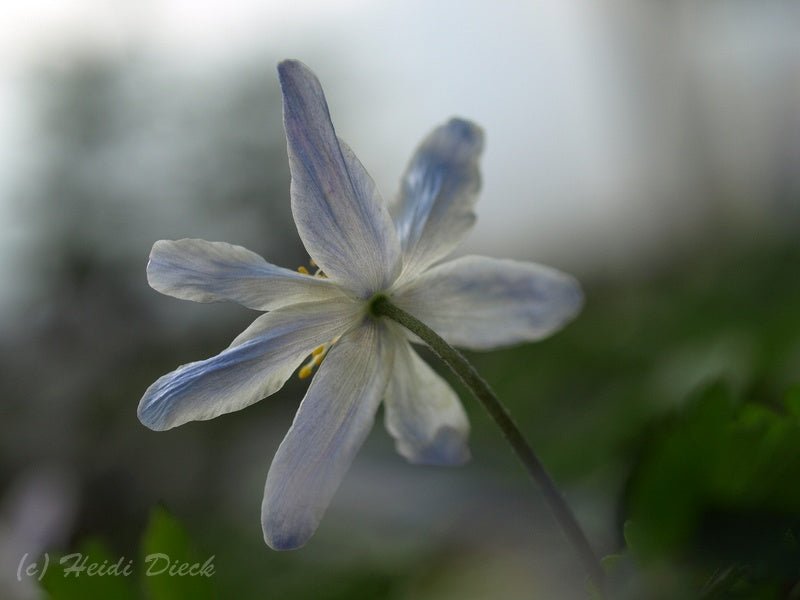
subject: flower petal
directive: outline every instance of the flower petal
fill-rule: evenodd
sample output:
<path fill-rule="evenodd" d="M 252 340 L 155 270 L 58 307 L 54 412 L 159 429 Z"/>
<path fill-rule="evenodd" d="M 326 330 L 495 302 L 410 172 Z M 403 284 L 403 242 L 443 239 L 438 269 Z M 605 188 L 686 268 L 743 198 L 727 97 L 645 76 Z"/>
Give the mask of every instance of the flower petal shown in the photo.
<path fill-rule="evenodd" d="M 267 263 L 261 256 L 242 247 L 221 242 L 210 242 L 198 239 L 159 240 L 153 246 L 147 267 L 148 283 L 157 291 L 177 298 L 199 302 L 233 301 L 253 309 L 265 311 L 300 302 L 317 301 L 342 296 L 343 291 L 330 281 L 305 275 Z"/>
<path fill-rule="evenodd" d="M 387 387 L 384 405 L 385 427 L 395 439 L 397 452 L 413 463 L 445 466 L 465 464 L 470 457 L 467 441 L 469 430 L 469 422 L 459 399 L 451 386 L 418 356 L 401 331 L 393 332 L 395 347 L 395 361 L 391 379 Z"/>
<path fill-rule="evenodd" d="M 434 267 L 394 293 L 392 298 L 396 305 L 420 319 L 450 343 L 465 348 L 481 350 L 541 339 L 558 330 L 576 315 L 582 306 L 583 297 L 579 283 L 570 276 L 551 268 L 536 264 L 476 256 L 467 256 Z"/>
<path fill-rule="evenodd" d="M 387 337 L 384 323 L 370 321 L 341 338 L 332 348 L 312 382 L 289 431 L 275 455 L 267 478 L 262 508 L 262 526 L 266 543 L 274 549 L 287 550 L 303 546 L 314 533 L 329 503 L 357 452 L 370 431 L 391 370 L 393 346 Z"/>
<path fill-rule="evenodd" d="M 400 194 L 393 211 L 403 250 L 404 264 L 403 280 L 418 273 L 450 253 L 472 227 L 476 218 L 473 211 L 480 185 L 478 160 L 483 148 L 483 132 L 475 123 L 454 118 L 428 135 L 415 152 L 402 179 Z"/>
<path fill-rule="evenodd" d="M 299 61 L 283 61 L 278 68 L 284 103 L 284 119 L 291 174 L 291 205 L 299 234 L 309 254 L 330 278 L 365 298 L 375 292 L 388 287 L 395 279 L 400 267 L 400 246 L 388 211 L 380 199 L 373 181 L 353 153 L 339 143 L 332 124 L 323 91 L 315 75 Z"/>
<path fill-rule="evenodd" d="M 216 356 L 202 361 L 187 364 L 162 377 L 149 387 L 139 404 L 138 415 L 141 423 L 154 430 L 165 430 L 194 420 L 205 420 L 241 409 L 279 390 L 307 355 L 316 347 L 330 341 L 350 329 L 362 316 L 364 310 L 351 300 L 331 300 L 287 306 L 262 315 L 225 350 Z"/>

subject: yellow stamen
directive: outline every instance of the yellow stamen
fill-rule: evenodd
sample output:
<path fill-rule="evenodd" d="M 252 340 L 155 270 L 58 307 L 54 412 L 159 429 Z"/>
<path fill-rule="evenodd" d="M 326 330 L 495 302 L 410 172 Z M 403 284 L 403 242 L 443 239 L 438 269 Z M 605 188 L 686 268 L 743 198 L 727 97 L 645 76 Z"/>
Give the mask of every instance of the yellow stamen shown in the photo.
<path fill-rule="evenodd" d="M 306 267 L 301 265 L 297 268 L 297 272 L 304 275 L 308 275 L 310 274 L 307 268 Z"/>
<path fill-rule="evenodd" d="M 310 358 L 303 367 L 299 370 L 298 375 L 300 379 L 308 378 L 312 374 L 314 369 L 319 366 L 324 358 L 327 349 L 326 345 L 322 345 L 313 350 Z"/>
<path fill-rule="evenodd" d="M 338 336 L 329 343 L 320 345 L 313 350 L 308 361 L 302 366 L 298 372 L 298 376 L 301 380 L 307 378 L 313 373 L 314 369 L 322 363 L 327 353 L 334 344 L 338 341 L 339 337 Z"/>

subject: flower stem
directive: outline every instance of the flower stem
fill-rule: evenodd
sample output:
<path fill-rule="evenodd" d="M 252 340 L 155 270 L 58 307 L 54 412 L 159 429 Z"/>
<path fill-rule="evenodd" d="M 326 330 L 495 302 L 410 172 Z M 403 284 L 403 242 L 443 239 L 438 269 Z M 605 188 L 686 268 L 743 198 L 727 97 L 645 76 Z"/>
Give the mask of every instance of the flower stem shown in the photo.
<path fill-rule="evenodd" d="M 372 304 L 372 312 L 377 316 L 384 316 L 397 322 L 421 338 L 458 377 L 481 403 L 498 425 L 531 478 L 540 486 L 545 498 L 566 536 L 572 544 L 583 562 L 588 573 L 602 595 L 605 587 L 605 573 L 585 534 L 565 499 L 542 463 L 515 423 L 507 410 L 493 392 L 488 384 L 462 355 L 435 332 L 413 316 L 394 305 L 385 297 L 377 297 Z"/>

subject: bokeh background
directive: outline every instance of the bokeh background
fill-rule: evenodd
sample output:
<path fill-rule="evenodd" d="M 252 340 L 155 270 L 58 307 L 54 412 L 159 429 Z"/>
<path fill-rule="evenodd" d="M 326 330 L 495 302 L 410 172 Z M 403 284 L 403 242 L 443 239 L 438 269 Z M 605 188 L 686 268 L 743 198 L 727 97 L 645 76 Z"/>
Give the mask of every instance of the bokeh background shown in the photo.
<path fill-rule="evenodd" d="M 472 463 L 455 471 L 411 466 L 399 458 L 379 421 L 309 546 L 299 552 L 275 553 L 263 545 L 259 519 L 264 478 L 306 386 L 295 378 L 272 397 L 241 412 L 163 433 L 149 432 L 135 418 L 138 400 L 151 381 L 179 365 L 218 353 L 256 315 L 236 305 L 194 305 L 159 295 L 147 286 L 144 270 L 150 247 L 158 239 L 196 237 L 245 245 L 277 264 L 293 267 L 307 262 L 288 210 L 289 179 L 275 66 L 282 57 L 300 58 L 315 70 L 325 87 L 335 124 L 389 199 L 416 142 L 453 114 L 476 120 L 488 132 L 478 224 L 461 252 L 540 261 L 578 275 L 588 296 L 585 311 L 564 331 L 546 342 L 470 357 L 504 400 L 557 479 L 608 568 L 615 595 L 625 598 L 800 598 L 800 147 L 800 5 L 791 2 L 585 1 L 478 2 L 254 1 L 13 0 L 4 4 L 0 38 L 0 598 L 140 597 L 481 599 L 488 598 L 583 598 L 592 595 L 579 563 L 491 421 L 458 386 L 472 422 Z M 113 561 L 174 547 L 177 556 L 214 557 L 215 576 L 206 582 L 141 577 L 63 579 L 54 568 L 43 582 L 17 575 L 20 562 L 82 550 Z"/>

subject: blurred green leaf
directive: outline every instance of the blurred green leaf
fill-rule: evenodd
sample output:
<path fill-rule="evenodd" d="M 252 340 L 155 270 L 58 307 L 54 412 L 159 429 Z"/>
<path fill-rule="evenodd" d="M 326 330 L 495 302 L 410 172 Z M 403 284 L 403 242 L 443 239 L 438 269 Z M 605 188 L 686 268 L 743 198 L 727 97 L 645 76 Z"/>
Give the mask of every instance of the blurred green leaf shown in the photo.
<path fill-rule="evenodd" d="M 637 530 L 636 525 L 632 520 L 626 520 L 623 526 L 623 535 L 627 549 L 634 552 L 638 552 L 639 546 L 637 539 L 640 534 Z"/>
<path fill-rule="evenodd" d="M 786 395 L 785 404 L 789 413 L 795 417 L 800 418 L 800 385 L 796 386 L 793 386 Z"/>
<path fill-rule="evenodd" d="M 115 555 L 106 548 L 102 542 L 92 539 L 81 545 L 78 552 L 54 557 L 41 585 L 52 600 L 134 600 L 138 598 L 149 600 L 168 600 L 188 598 L 203 600 L 215 597 L 212 581 L 215 575 L 214 556 L 203 556 L 195 550 L 184 527 L 163 508 L 158 507 L 152 511 L 149 523 L 141 541 L 140 554 L 138 558 Z"/>
<path fill-rule="evenodd" d="M 631 485 L 630 510 L 637 534 L 636 543 L 631 545 L 637 557 L 645 562 L 690 559 L 708 572 L 727 572 L 738 564 L 737 573 L 747 572 L 747 578 L 726 576 L 725 580 L 748 589 L 767 589 L 800 576 L 800 554 L 796 540 L 800 525 L 800 423 L 793 417 L 752 402 L 738 405 L 725 385 L 716 384 L 700 391 L 679 413 L 664 419 L 658 431 L 648 439 Z M 718 582 L 712 586 L 716 591 L 722 584 Z"/>
<path fill-rule="evenodd" d="M 214 597 L 212 583 L 216 570 L 213 555 L 203 556 L 194 548 L 184 527 L 162 507 L 157 507 L 151 514 L 150 521 L 142 539 L 142 574 L 147 600 L 169 600 L 177 598 L 209 599 Z"/>
<path fill-rule="evenodd" d="M 137 597 L 133 562 L 131 557 L 114 556 L 101 541 L 93 539 L 87 541 L 80 546 L 77 552 L 53 557 L 49 568 L 43 578 L 41 584 L 48 596 L 54 600 L 106 600 L 110 598 L 122 600 L 133 600 Z M 126 565 L 130 565 L 126 571 Z"/>

